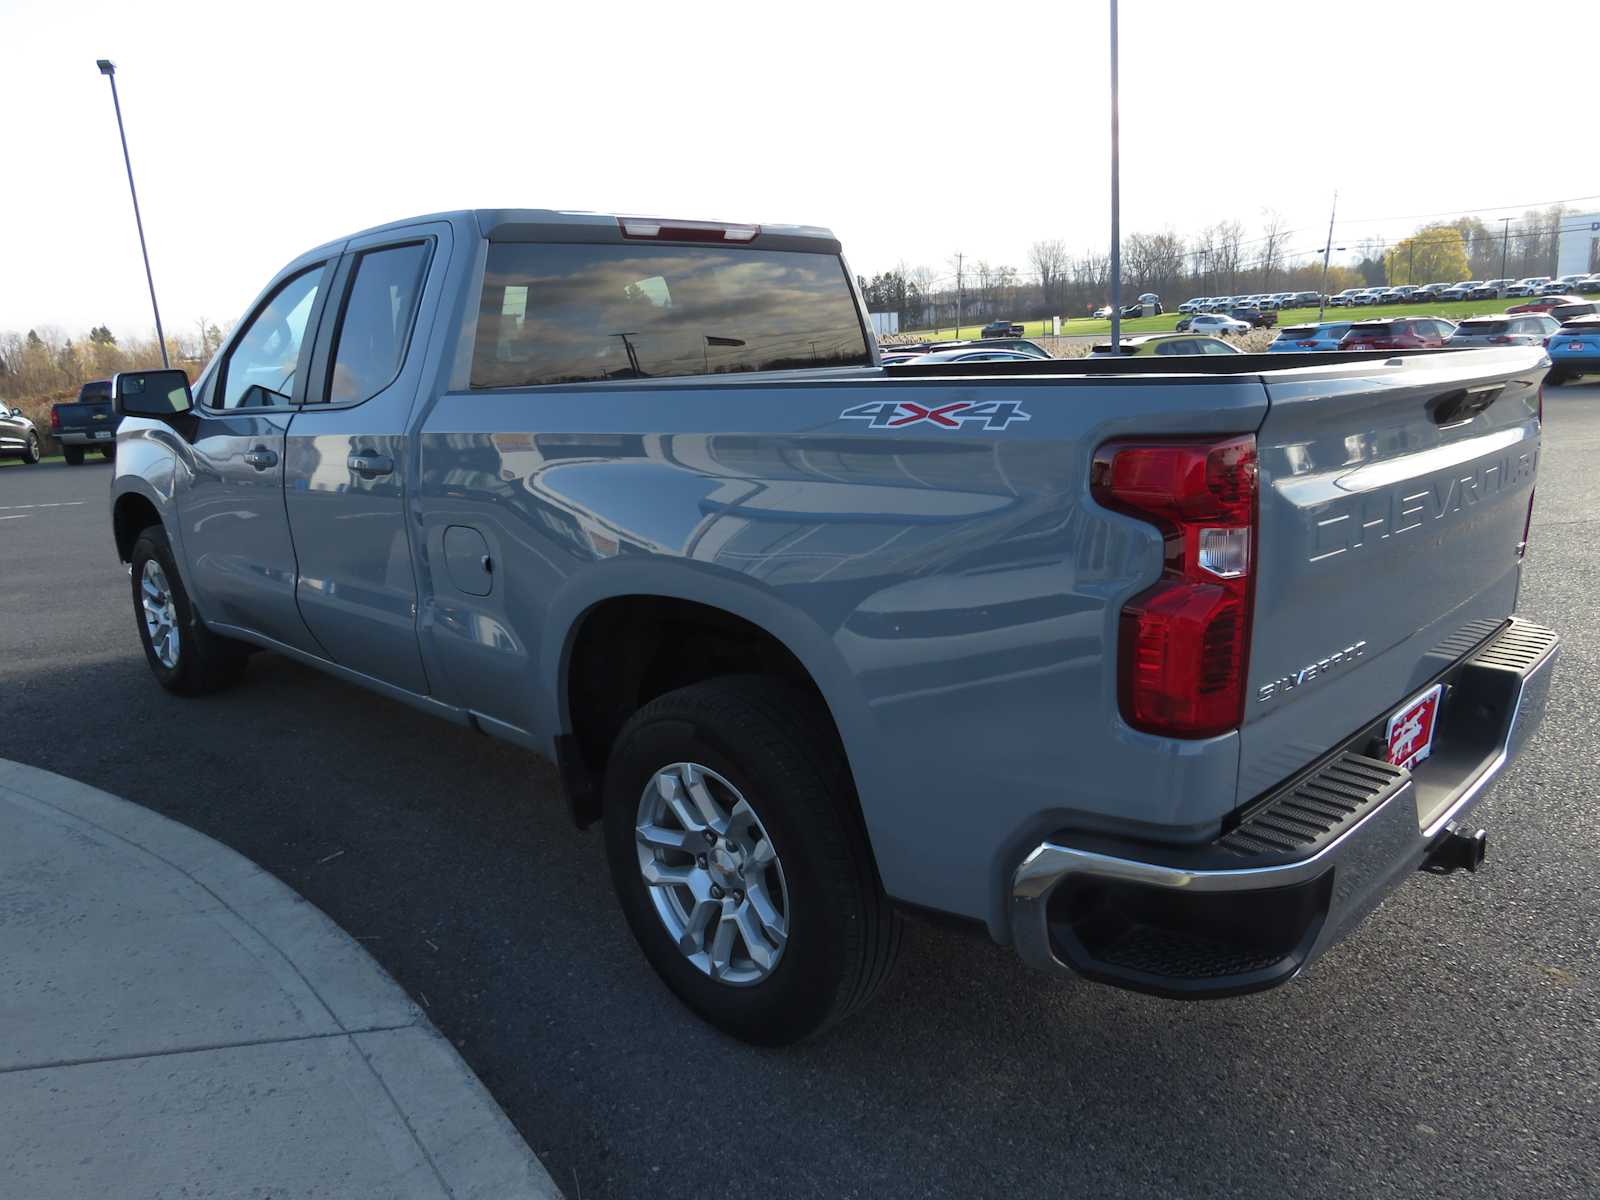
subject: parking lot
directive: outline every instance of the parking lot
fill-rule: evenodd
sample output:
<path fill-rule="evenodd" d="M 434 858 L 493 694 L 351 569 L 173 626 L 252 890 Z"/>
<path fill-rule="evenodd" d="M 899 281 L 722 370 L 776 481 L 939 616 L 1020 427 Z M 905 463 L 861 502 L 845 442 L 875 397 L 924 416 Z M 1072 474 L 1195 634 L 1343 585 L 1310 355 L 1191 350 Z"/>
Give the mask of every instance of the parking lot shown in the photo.
<path fill-rule="evenodd" d="M 1484 874 L 1417 878 L 1304 978 L 1274 993 L 1188 1006 L 1030 974 L 1006 950 L 934 925 L 914 923 L 897 974 L 865 1016 L 814 1043 L 786 1050 L 756 1050 L 710 1031 L 676 1001 L 643 962 L 612 899 L 599 834 L 573 831 L 546 763 L 270 655 L 256 656 L 243 686 L 203 702 L 178 700 L 152 682 L 135 635 L 127 577 L 112 548 L 106 501 L 109 464 L 0 470 L 0 753 L 123 795 L 213 836 L 275 873 L 364 943 L 460 1050 L 570 1197 L 785 1195 L 847 1196 L 1576 1196 L 1600 1193 L 1600 1093 L 1596 862 L 1600 860 L 1600 701 L 1587 685 L 1600 661 L 1599 383 L 1547 391 L 1545 447 L 1520 613 L 1560 629 L 1566 642 L 1545 722 L 1535 744 L 1477 811 L 1492 840 Z"/>

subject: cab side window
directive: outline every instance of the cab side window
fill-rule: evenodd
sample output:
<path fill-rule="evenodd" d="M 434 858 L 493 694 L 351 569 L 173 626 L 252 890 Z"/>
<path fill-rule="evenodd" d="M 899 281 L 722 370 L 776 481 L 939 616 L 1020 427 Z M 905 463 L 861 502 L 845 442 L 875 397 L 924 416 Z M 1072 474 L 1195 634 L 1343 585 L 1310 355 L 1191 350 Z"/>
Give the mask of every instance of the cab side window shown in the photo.
<path fill-rule="evenodd" d="M 328 399 L 333 403 L 357 403 L 373 397 L 394 381 L 401 367 L 426 274 L 430 245 L 422 242 L 367 251 L 358 257 L 336 335 Z"/>
<path fill-rule="evenodd" d="M 273 407 L 291 403 L 295 377 L 308 322 L 321 284 L 324 267 L 319 265 L 287 280 L 253 318 L 228 353 L 222 367 L 220 385 L 214 392 L 216 406 L 225 409 Z"/>

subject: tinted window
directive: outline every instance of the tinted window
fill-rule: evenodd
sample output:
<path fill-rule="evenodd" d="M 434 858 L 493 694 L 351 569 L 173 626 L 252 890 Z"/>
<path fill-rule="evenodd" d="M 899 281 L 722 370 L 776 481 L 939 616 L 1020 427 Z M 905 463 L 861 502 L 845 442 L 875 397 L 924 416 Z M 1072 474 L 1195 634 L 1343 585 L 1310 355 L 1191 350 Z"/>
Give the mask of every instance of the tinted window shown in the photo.
<path fill-rule="evenodd" d="M 229 352 L 222 369 L 221 386 L 215 393 L 220 408 L 267 407 L 289 403 L 307 325 L 324 270 L 319 265 L 287 281 L 254 317 Z"/>
<path fill-rule="evenodd" d="M 338 331 L 328 398 L 335 403 L 358 402 L 372 397 L 389 385 L 398 374 L 422 288 L 430 248 L 425 242 L 368 251 L 358 258 Z"/>
<path fill-rule="evenodd" d="M 842 260 L 832 255 L 706 246 L 632 245 L 547 245 L 495 243 L 489 249 L 472 372 L 473 387 L 498 387 L 867 364 L 869 353 Z"/>
<path fill-rule="evenodd" d="M 1233 354 L 1234 350 L 1228 344 L 1214 340 L 1204 340 L 1197 343 L 1199 352 L 1205 354 Z"/>
<path fill-rule="evenodd" d="M 1505 320 L 1472 321 L 1468 320 L 1457 327 L 1457 332 L 1471 336 L 1497 335 L 1507 333 L 1510 329 L 1510 321 Z"/>

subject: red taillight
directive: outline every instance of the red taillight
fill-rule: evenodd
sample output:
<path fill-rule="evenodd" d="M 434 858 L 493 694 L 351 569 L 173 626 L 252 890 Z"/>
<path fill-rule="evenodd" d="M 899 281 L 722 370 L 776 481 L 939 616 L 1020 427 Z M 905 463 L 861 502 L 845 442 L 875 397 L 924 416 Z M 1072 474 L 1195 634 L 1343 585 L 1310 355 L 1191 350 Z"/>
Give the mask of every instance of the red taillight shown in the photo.
<path fill-rule="evenodd" d="M 725 243 L 729 242 L 740 243 L 752 241 L 761 231 L 758 225 L 731 224 L 697 221 L 665 220 L 653 218 L 617 218 L 623 237 L 630 239 L 650 239 L 697 242 Z"/>
<path fill-rule="evenodd" d="M 50 424 L 52 431 L 59 431 L 60 427 L 60 417 L 59 412 L 53 405 L 50 414 Z"/>
<path fill-rule="evenodd" d="M 1257 456 L 1253 434 L 1215 442 L 1114 442 L 1102 447 L 1094 458 L 1090 491 L 1101 505 L 1155 524 L 1165 541 L 1163 574 L 1156 584 L 1128 602 L 1121 612 L 1119 643 L 1119 692 L 1122 717 L 1135 728 L 1167 736 L 1193 738 L 1212 736 L 1236 728 L 1242 719 L 1251 617 L 1257 500 Z"/>

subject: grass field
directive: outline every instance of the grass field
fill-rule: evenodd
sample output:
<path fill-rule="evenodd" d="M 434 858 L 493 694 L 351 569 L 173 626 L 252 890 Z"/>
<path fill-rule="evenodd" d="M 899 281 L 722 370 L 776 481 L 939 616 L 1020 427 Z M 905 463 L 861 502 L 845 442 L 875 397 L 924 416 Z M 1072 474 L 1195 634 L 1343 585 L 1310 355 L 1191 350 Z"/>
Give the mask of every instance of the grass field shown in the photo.
<path fill-rule="evenodd" d="M 1524 301 L 1514 298 L 1492 300 L 1390 305 L 1356 308 L 1328 308 L 1325 320 L 1358 319 L 1363 320 L 1394 316 L 1441 316 L 1455 321 L 1467 316 L 1499 313 Z M 1169 312 L 1159 316 L 1124 319 L 1121 324 L 1122 332 L 1128 334 L 1172 331 L 1183 314 Z M 1110 320 L 1074 319 L 1062 321 L 1061 336 L 1093 336 L 1110 334 Z M 934 340 L 953 340 L 958 337 L 975 339 L 980 336 L 982 325 L 961 326 L 959 333 L 955 329 L 902 331 L 903 335 Z M 1318 308 L 1283 309 L 1278 315 L 1278 327 L 1317 322 Z M 1049 336 L 1052 328 L 1047 320 L 1025 322 L 1025 337 Z"/>
<path fill-rule="evenodd" d="M 25 465 L 21 459 L 9 458 L 0 459 L 0 468 Z M 56 463 L 64 461 L 60 454 L 41 458 L 41 463 Z"/>

